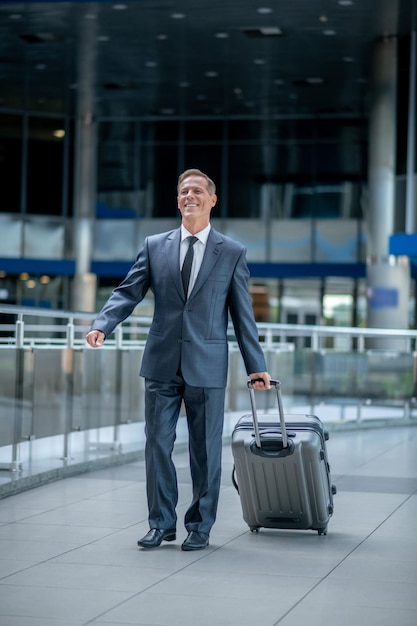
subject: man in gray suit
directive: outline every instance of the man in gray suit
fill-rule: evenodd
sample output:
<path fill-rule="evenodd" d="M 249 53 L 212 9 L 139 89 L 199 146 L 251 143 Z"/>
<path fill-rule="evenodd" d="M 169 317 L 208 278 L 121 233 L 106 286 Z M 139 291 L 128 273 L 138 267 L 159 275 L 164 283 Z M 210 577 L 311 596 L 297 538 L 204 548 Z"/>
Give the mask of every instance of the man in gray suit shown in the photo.
<path fill-rule="evenodd" d="M 90 346 L 98 348 L 118 324 L 128 317 L 150 288 L 154 295 L 154 314 L 143 356 L 140 373 L 145 379 L 145 451 L 149 531 L 137 544 L 144 548 L 157 548 L 164 541 L 176 540 L 176 509 L 178 494 L 176 471 L 172 459 L 176 428 L 182 400 L 185 404 L 189 435 L 189 449 L 192 484 L 192 501 L 185 515 L 184 522 L 188 535 L 182 545 L 183 550 L 200 550 L 208 546 L 210 530 L 215 522 L 220 486 L 223 419 L 228 363 L 227 324 L 230 315 L 248 376 L 255 380 L 254 389 L 270 389 L 270 379 L 259 340 L 248 287 L 249 274 L 243 246 L 216 231 L 210 224 L 211 211 L 217 200 L 215 183 L 200 170 L 190 169 L 179 176 L 177 202 L 183 221 L 178 229 L 146 238 L 134 264 L 124 280 L 113 292 L 94 322 L 86 338 Z"/>

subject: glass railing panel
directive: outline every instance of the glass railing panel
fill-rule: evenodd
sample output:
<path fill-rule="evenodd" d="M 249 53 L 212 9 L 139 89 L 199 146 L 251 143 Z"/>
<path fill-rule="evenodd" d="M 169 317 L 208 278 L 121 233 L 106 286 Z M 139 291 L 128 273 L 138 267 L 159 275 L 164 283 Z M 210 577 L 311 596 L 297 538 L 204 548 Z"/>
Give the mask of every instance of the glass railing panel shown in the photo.
<path fill-rule="evenodd" d="M 120 395 L 119 411 L 117 417 L 120 424 L 135 422 L 140 422 L 144 421 L 144 380 L 139 375 L 140 365 L 143 353 L 143 348 L 137 348 L 123 349 L 121 352 L 121 359 Z"/>
<path fill-rule="evenodd" d="M 15 415 L 18 408 L 15 398 L 16 388 L 16 350 L 11 347 L 0 350 L 0 446 L 4 446 L 12 444 L 14 440 L 15 424 Z"/>
<path fill-rule="evenodd" d="M 33 415 L 30 435 L 37 439 L 61 434 L 66 431 L 66 421 L 68 408 L 67 404 L 68 394 L 66 377 L 72 373 L 66 371 L 68 367 L 68 359 L 64 358 L 65 350 L 58 348 L 33 348 L 32 353 L 32 366 L 25 373 L 25 387 L 32 390 L 32 403 Z"/>
<path fill-rule="evenodd" d="M 364 397 L 376 401 L 391 401 L 407 400 L 415 396 L 416 390 L 415 386 L 414 355 L 411 353 L 384 351 L 375 350 L 367 352 L 367 375 L 364 384 L 363 393 Z"/>
<path fill-rule="evenodd" d="M 86 350 L 84 354 L 82 377 L 82 419 L 81 430 L 114 425 L 116 417 L 117 395 L 116 381 L 117 353 L 114 349 L 104 347 L 99 350 Z"/>

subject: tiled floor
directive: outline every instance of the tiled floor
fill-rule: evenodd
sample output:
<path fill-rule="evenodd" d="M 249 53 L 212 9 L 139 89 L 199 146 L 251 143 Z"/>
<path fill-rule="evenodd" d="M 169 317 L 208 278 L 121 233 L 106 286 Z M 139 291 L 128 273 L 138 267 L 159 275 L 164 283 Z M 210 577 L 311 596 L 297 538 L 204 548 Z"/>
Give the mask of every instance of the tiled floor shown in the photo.
<path fill-rule="evenodd" d="M 332 433 L 328 446 L 334 481 L 338 488 L 328 536 L 318 536 L 315 532 L 266 530 L 251 534 L 242 518 L 239 498 L 231 482 L 232 456 L 229 443 L 224 446 L 224 473 L 218 519 L 211 536 L 208 550 L 191 554 L 179 550 L 186 531 L 179 525 L 176 543 L 164 543 L 158 550 L 146 551 L 136 548 L 136 541 L 147 529 L 143 462 L 102 470 L 50 484 L 0 500 L 0 626 L 118 626 L 130 624 L 141 626 L 305 626 L 353 626 L 416 626 L 417 617 L 417 427 L 406 427 Z M 179 450 L 176 455 L 180 487 L 179 518 L 189 502 L 190 488 L 186 452 Z"/>

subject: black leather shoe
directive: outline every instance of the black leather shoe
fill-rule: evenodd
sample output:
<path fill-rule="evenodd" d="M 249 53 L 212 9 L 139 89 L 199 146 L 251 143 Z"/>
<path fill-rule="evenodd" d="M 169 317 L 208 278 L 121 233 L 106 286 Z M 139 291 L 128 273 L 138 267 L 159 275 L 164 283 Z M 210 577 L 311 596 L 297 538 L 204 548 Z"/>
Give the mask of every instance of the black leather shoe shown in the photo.
<path fill-rule="evenodd" d="M 182 550 L 186 551 L 201 550 L 205 548 L 209 545 L 209 537 L 207 534 L 196 531 L 190 531 L 187 537 L 181 546 Z"/>
<path fill-rule="evenodd" d="M 162 529 L 151 529 L 144 537 L 137 542 L 139 547 L 148 548 L 156 548 L 160 546 L 163 541 L 174 541 L 176 538 L 176 529 L 170 529 L 166 530 Z"/>

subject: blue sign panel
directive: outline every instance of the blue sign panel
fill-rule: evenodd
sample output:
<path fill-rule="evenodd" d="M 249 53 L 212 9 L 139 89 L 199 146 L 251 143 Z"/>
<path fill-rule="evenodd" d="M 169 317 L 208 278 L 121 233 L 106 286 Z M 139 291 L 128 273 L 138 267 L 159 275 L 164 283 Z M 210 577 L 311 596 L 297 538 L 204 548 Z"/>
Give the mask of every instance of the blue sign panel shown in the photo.
<path fill-rule="evenodd" d="M 382 287 L 375 287 L 368 289 L 368 293 L 369 303 L 371 308 L 394 308 L 398 306 L 399 297 L 398 296 L 398 291 L 396 288 Z"/>

